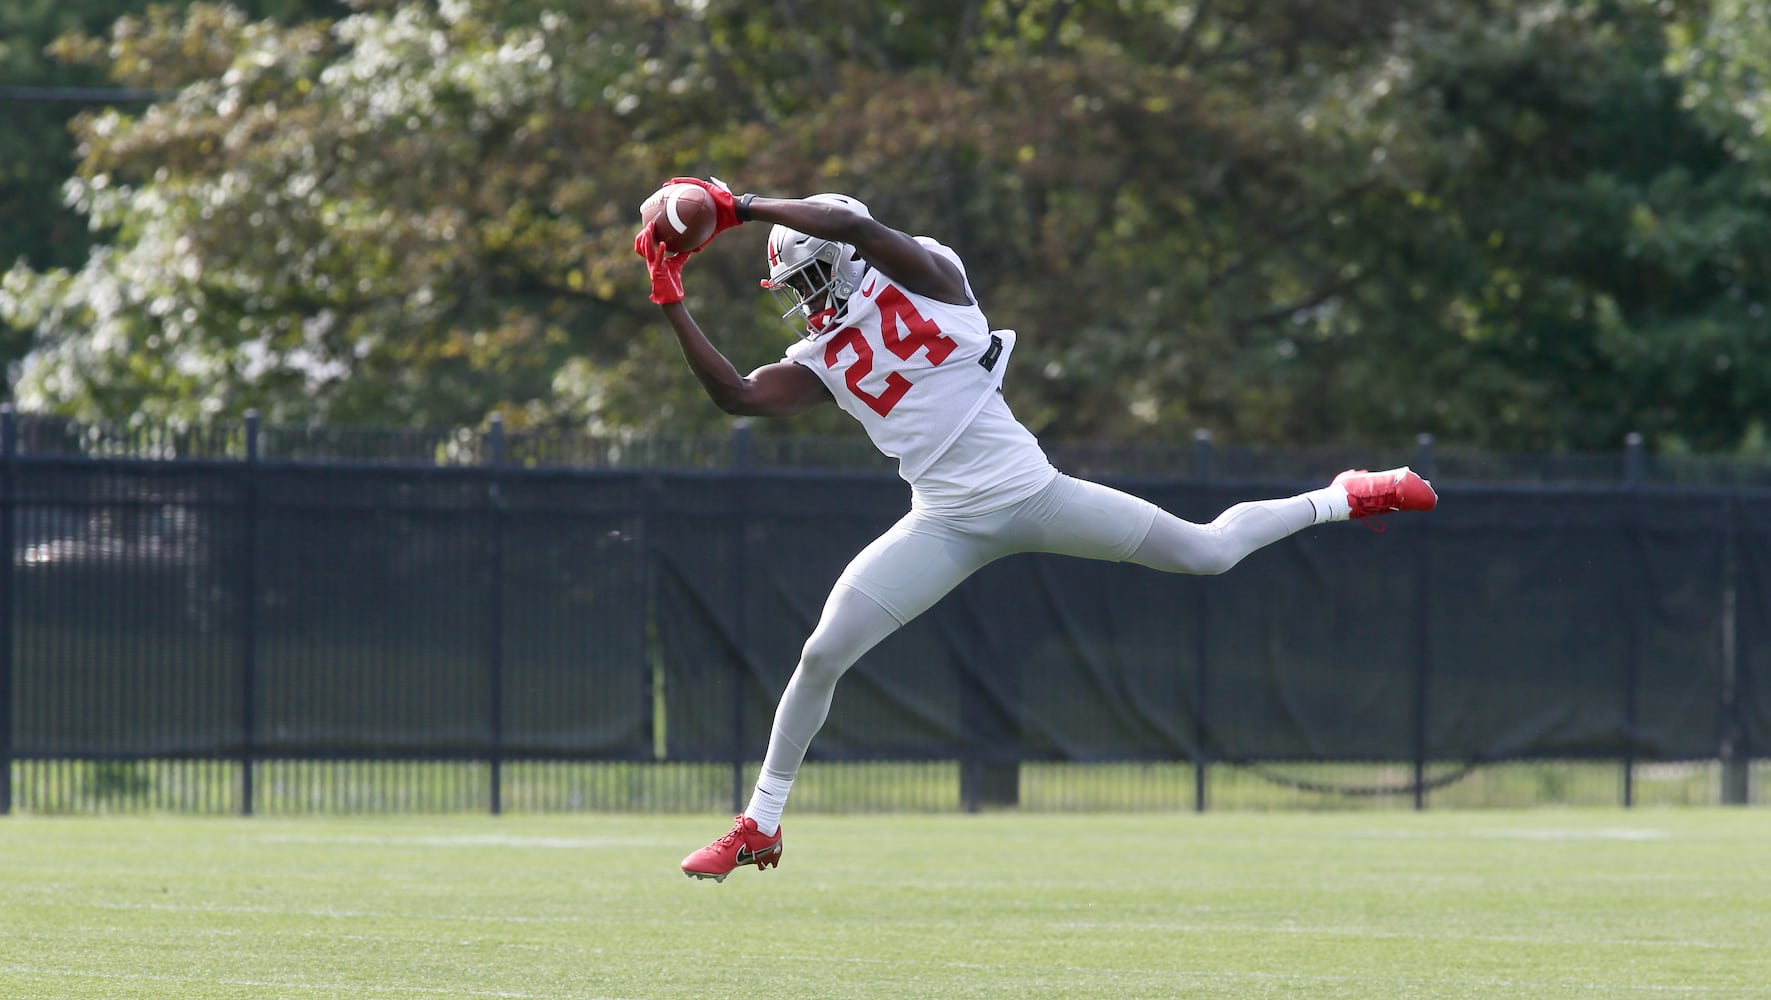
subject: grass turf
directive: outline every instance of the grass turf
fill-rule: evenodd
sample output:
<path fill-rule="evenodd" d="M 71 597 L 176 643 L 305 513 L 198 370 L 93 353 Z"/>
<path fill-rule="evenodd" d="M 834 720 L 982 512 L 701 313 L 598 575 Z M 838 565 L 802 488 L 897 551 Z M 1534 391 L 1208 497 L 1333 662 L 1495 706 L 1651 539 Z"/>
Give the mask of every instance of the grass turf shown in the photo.
<path fill-rule="evenodd" d="M 1548 810 L 1529 811 L 790 817 L 783 869 L 739 872 L 722 885 L 682 878 L 677 860 L 725 829 L 720 816 L 421 816 L 350 818 L 0 818 L 0 995 L 9 998 L 711 998 L 1335 997 L 1346 998 L 1771 997 L 1771 811 L 1762 809 Z"/>

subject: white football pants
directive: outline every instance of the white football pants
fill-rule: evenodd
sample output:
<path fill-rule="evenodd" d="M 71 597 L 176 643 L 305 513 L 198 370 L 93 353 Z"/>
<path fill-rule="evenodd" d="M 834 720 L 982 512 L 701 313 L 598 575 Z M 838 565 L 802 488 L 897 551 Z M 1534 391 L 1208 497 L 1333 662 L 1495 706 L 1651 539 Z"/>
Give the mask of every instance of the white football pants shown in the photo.
<path fill-rule="evenodd" d="M 837 681 L 865 652 L 928 608 L 979 568 L 1001 557 L 1021 552 L 1046 552 L 1101 560 L 1126 561 L 1167 572 L 1210 575 L 1225 572 L 1251 553 L 1317 522 L 1316 506 L 1305 496 L 1235 504 L 1207 525 L 1183 520 L 1144 500 L 1096 483 L 1061 475 L 1039 493 L 1007 508 L 975 516 L 945 516 L 912 511 L 857 555 L 838 580 L 779 703 L 752 808 L 761 804 L 771 830 L 812 739 L 826 720 Z"/>

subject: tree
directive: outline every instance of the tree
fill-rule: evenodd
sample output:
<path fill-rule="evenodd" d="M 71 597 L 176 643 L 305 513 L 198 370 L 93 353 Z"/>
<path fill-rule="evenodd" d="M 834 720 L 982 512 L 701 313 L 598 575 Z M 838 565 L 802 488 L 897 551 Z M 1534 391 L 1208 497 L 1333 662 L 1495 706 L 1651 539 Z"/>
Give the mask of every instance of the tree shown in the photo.
<path fill-rule="evenodd" d="M 79 208 L 115 236 L 79 272 L 15 270 L 6 280 L 12 321 L 44 330 L 44 342 L 25 369 L 23 391 L 83 416 L 193 418 L 259 408 L 272 420 L 472 422 L 502 401 L 542 399 L 564 359 L 591 346 L 579 335 L 599 312 L 619 307 L 606 269 L 618 215 L 605 183 L 625 193 L 642 189 L 637 177 L 621 185 L 614 157 L 586 175 L 575 152 L 607 142 L 608 110 L 574 111 L 579 89 L 603 83 L 594 75 L 563 77 L 554 67 L 592 54 L 573 49 L 565 19 L 508 30 L 456 4 L 440 15 L 414 6 L 287 28 L 250 20 L 234 8 L 199 5 L 119 21 L 107 55 L 90 39 L 70 54 L 107 58 L 120 82 L 176 90 L 176 96 L 139 116 L 108 109 L 80 123 L 84 159 L 74 186 Z"/>
<path fill-rule="evenodd" d="M 24 260 L 36 268 L 77 266 L 92 244 L 84 219 L 64 205 L 60 189 L 77 162 L 68 123 L 83 109 L 112 100 L 132 105 L 143 98 L 120 88 L 108 88 L 101 68 L 51 59 L 51 45 L 63 34 L 103 32 L 120 16 L 144 7 L 141 0 L 17 0 L 0 9 L 0 78 L 8 82 L 8 94 L 0 100 L 8 113 L 0 119 L 0 147 L 10 151 L 0 169 L 0 249 L 0 266 Z M 247 0 L 242 9 L 282 19 L 310 18 L 337 11 L 338 5 L 328 0 Z M 23 357 L 29 346 L 28 330 L 0 327 L 0 366 L 10 367 Z"/>
<path fill-rule="evenodd" d="M 960 250 L 990 317 L 1024 333 L 1008 391 L 1017 410 L 1051 438 L 1182 438 L 1204 425 L 1237 442 L 1395 442 L 1426 429 L 1450 443 L 1526 449 L 1612 447 L 1625 429 L 1718 449 L 1748 435 L 1763 366 L 1750 311 L 1765 287 L 1752 221 L 1764 210 L 1761 146 L 1728 153 L 1728 106 L 1694 107 L 1686 87 L 1706 73 L 1743 81 L 1739 68 L 1679 69 L 1668 27 L 1687 26 L 1687 47 L 1707 54 L 1709 3 L 1418 3 L 1226 0 L 1186 8 L 1152 0 L 888 0 L 817 17 L 801 2 L 610 0 L 581 23 L 526 1 L 373 5 L 337 22 L 281 26 L 208 5 L 123 20 L 108 40 L 65 45 L 125 84 L 175 93 L 146 112 L 106 111 L 80 123 L 79 207 L 108 234 L 79 271 L 16 269 L 6 277 L 0 315 L 40 334 L 20 388 L 33 405 L 110 418 L 266 412 L 273 420 L 470 424 L 497 410 L 516 423 L 570 423 L 625 430 L 718 427 L 651 307 L 630 244 L 640 199 L 672 173 L 719 174 L 743 189 L 790 194 L 843 189 L 898 226 L 942 238 Z M 691 303 L 741 366 L 779 358 L 785 336 L 756 290 L 762 233 L 743 228 L 709 246 L 687 268 Z M 830 413 L 791 424 L 797 430 L 847 427 Z M 1679 401 L 1695 390 L 1720 403 L 1695 415 Z"/>
<path fill-rule="evenodd" d="M 1669 22 L 1662 5 L 1615 3 L 1540 9 L 1537 17 L 1472 23 L 1438 37 L 1422 37 L 1400 54 L 1411 62 L 1410 85 L 1401 95 L 1424 141 L 1416 191 L 1394 192 L 1355 227 L 1361 241 L 1385 254 L 1384 271 L 1401 277 L 1362 288 L 1360 305 L 1323 324 L 1308 361 L 1334 376 L 1316 384 L 1324 405 L 1345 406 L 1343 419 L 1364 427 L 1430 426 L 1452 440 L 1510 449 L 1613 449 L 1629 431 L 1643 431 L 1664 446 L 1720 450 L 1752 438 L 1771 379 L 1771 328 L 1753 312 L 1768 294 L 1766 157 L 1728 155 L 1728 124 L 1689 113 L 1689 77 L 1667 71 Z"/>

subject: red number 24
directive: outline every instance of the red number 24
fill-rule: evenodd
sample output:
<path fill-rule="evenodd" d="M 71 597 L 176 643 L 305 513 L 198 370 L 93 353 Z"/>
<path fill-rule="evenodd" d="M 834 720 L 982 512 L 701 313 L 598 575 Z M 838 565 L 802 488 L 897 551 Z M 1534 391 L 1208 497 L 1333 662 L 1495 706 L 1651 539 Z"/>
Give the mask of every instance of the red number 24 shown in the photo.
<path fill-rule="evenodd" d="M 935 322 L 922 316 L 904 294 L 895 286 L 887 284 L 880 292 L 878 298 L 883 342 L 888 350 L 902 360 L 910 361 L 919 350 L 925 351 L 930 365 L 940 365 L 957 347 L 956 342 L 942 334 Z M 863 389 L 859 383 L 873 371 L 874 351 L 857 327 L 849 327 L 838 334 L 827 347 L 825 353 L 826 367 L 835 367 L 845 347 L 854 353 L 856 359 L 845 374 L 846 384 L 856 396 L 882 417 L 887 416 L 914 384 L 895 370 L 887 374 L 884 389 L 876 395 Z"/>

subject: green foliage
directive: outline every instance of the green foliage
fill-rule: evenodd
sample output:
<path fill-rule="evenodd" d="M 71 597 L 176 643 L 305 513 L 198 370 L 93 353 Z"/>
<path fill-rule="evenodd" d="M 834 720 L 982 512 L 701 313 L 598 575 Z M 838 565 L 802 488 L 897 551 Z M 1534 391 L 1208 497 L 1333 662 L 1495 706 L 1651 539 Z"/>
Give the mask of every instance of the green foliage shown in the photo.
<path fill-rule="evenodd" d="M 0 149 L 7 153 L 0 161 L 0 268 L 26 258 L 38 266 L 76 266 L 88 250 L 84 221 L 61 205 L 59 188 L 74 164 L 73 143 L 65 124 L 78 105 L 45 99 L 27 102 L 22 94 L 0 102 Z M 61 66 L 50 58 L 46 48 L 62 32 L 75 29 L 100 30 L 126 8 L 124 3 L 99 0 L 71 4 L 54 0 L 20 0 L 0 6 L 0 80 L 10 85 L 36 87 L 47 93 L 102 83 L 102 74 L 89 68 Z M 28 330 L 0 325 L 0 364 L 23 356 L 29 346 Z"/>
<path fill-rule="evenodd" d="M 1725 156 L 1719 135 L 1681 109 L 1682 82 L 1660 71 L 1667 56 L 1665 23 L 1653 6 L 1624 4 L 1568 7 L 1529 26 L 1481 26 L 1422 56 L 1415 79 L 1415 105 L 1433 107 L 1423 132 L 1433 144 L 1422 187 L 1389 233 L 1369 232 L 1409 281 L 1376 284 L 1377 314 L 1408 315 L 1412 304 L 1420 307 L 1418 329 L 1393 333 L 1435 338 L 1435 349 L 1425 358 L 1402 342 L 1370 355 L 1424 361 L 1464 377 L 1449 393 L 1443 379 L 1404 369 L 1376 372 L 1382 398 L 1424 415 L 1436 394 L 1444 436 L 1504 446 L 1613 447 L 1631 429 L 1713 450 L 1731 448 L 1747 435 L 1771 371 L 1748 360 L 1766 356 L 1771 330 L 1756 315 L 1771 286 L 1763 249 L 1770 195 L 1748 167 Z M 1367 426 L 1386 420 L 1379 408 L 1362 407 L 1354 418 Z"/>
<path fill-rule="evenodd" d="M 0 148 L 8 151 L 0 170 L 0 268 L 25 260 L 34 268 L 76 267 L 86 258 L 93 240 L 85 220 L 63 203 L 62 186 L 79 162 L 69 125 L 77 115 L 114 94 L 103 68 L 55 57 L 57 39 L 70 33 L 85 36 L 104 32 L 120 17 L 146 8 L 145 0 L 16 0 L 0 7 L 0 80 L 17 91 L 0 103 Z M 241 7 L 259 16 L 293 19 L 311 18 L 337 12 L 341 6 L 331 0 L 243 0 Z M 17 361 L 30 347 L 27 327 L 0 325 L 0 365 Z"/>
<path fill-rule="evenodd" d="M 611 0 L 580 20 L 526 0 L 372 5 L 332 22 L 260 22 L 231 7 L 160 8 L 59 48 L 87 72 L 172 95 L 152 108 L 104 110 L 82 118 L 74 203 L 105 236 L 80 267 L 21 266 L 6 275 L 0 317 L 37 338 L 18 387 L 23 402 L 84 417 L 192 419 L 259 409 L 275 420 L 470 425 L 499 410 L 515 425 L 566 423 L 620 430 L 713 427 L 725 418 L 703 400 L 651 306 L 630 244 L 638 201 L 673 173 L 718 174 L 739 188 L 784 194 L 847 190 L 896 227 L 936 236 L 960 250 L 991 320 L 1024 334 L 1009 390 L 1017 411 L 1050 438 L 1183 439 L 1203 425 L 1231 442 L 1394 443 L 1422 430 L 1459 445 L 1525 449 L 1611 449 L 1631 429 L 1672 447 L 1726 451 L 1763 438 L 1757 403 L 1771 386 L 1765 124 L 1766 14 L 1743 0 L 1434 4 L 1365 0 L 1350 3 L 890 2 L 846 6 Z M 755 290 L 762 232 L 726 235 L 688 267 L 690 305 L 742 369 L 779 358 L 787 337 Z M 799 431 L 847 426 L 830 411 L 792 424 Z"/>
<path fill-rule="evenodd" d="M 0 165 L 0 233 L 0 264 L 9 265 L 20 257 L 30 257 L 37 265 L 76 264 L 85 252 L 84 226 L 77 216 L 60 208 L 57 190 L 73 165 L 73 143 L 64 126 L 79 105 L 49 99 L 56 91 L 102 84 L 104 75 L 93 68 L 62 65 L 51 58 L 47 49 L 58 35 L 71 30 L 101 30 L 132 5 L 116 0 L 86 0 L 82 4 L 53 0 L 17 0 L 0 7 L 0 79 L 9 85 L 39 87 L 39 100 L 27 100 L 24 93 L 0 103 L 0 148 L 9 151 Z"/>

